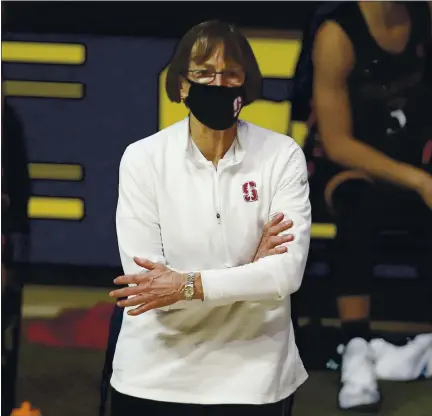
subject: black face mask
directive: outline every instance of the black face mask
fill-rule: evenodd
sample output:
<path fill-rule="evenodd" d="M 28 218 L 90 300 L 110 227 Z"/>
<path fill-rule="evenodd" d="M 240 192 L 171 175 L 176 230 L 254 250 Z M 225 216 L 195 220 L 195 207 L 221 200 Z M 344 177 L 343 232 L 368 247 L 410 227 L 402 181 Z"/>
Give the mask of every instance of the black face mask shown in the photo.
<path fill-rule="evenodd" d="M 190 84 L 189 94 L 185 101 L 185 103 L 195 117 L 204 125 L 214 130 L 225 130 L 234 125 L 237 120 L 244 103 L 244 90 L 243 86 L 237 87 L 213 86 L 198 83 L 188 80 Z"/>

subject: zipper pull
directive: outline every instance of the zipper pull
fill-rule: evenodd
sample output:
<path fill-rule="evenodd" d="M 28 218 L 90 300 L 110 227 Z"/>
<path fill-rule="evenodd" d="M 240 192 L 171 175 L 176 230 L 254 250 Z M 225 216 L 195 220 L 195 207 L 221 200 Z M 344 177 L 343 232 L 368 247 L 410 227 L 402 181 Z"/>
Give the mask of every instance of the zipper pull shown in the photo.
<path fill-rule="evenodd" d="M 221 217 L 219 213 L 217 213 L 216 216 L 218 223 L 219 224 L 221 224 Z"/>

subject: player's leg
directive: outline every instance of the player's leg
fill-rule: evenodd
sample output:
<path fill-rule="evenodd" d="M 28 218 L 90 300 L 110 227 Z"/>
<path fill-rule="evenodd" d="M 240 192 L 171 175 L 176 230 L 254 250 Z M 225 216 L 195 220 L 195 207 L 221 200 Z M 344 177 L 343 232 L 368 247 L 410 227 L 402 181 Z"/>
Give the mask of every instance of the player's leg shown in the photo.
<path fill-rule="evenodd" d="M 432 377 L 432 330 L 428 333 L 420 334 L 403 346 L 396 346 L 382 339 L 372 340 L 371 344 L 375 358 L 375 371 L 378 378 L 383 380 L 400 381 L 410 381 L 425 377 L 428 378 Z M 430 323 L 432 329 L 432 257 L 430 253 L 432 253 L 432 213 L 417 195 L 411 194 L 405 200 L 399 201 L 399 206 L 404 208 L 405 214 L 403 221 L 414 237 L 414 241 L 410 244 L 413 254 L 417 254 L 419 276 L 426 296 L 420 296 L 418 301 L 425 301 L 425 314 L 424 321 Z"/>
<path fill-rule="evenodd" d="M 339 406 L 344 409 L 360 408 L 373 410 L 379 405 L 380 395 L 374 371 L 373 354 L 369 344 L 370 336 L 370 296 L 372 289 L 372 270 L 375 259 L 376 247 L 377 220 L 374 210 L 375 206 L 373 185 L 363 180 L 349 180 L 337 185 L 332 194 L 333 209 L 335 213 L 337 229 L 337 235 L 334 243 L 333 260 L 333 273 L 337 299 L 338 310 L 342 328 L 344 350 L 342 358 L 341 379 L 341 389 L 339 395 Z"/>

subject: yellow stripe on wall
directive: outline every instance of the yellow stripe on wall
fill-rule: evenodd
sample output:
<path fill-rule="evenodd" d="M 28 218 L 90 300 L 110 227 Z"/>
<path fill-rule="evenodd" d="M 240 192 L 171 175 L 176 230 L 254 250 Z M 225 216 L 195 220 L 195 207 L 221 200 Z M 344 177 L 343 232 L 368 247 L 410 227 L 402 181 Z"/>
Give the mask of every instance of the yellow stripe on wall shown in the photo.
<path fill-rule="evenodd" d="M 81 181 L 84 175 L 82 166 L 74 164 L 67 164 L 45 163 L 29 163 L 28 165 L 30 178 L 33 179 L 59 180 L 74 181 Z"/>
<path fill-rule="evenodd" d="M 335 237 L 336 233 L 336 227 L 334 224 L 326 223 L 314 223 L 313 225 L 312 223 L 311 236 L 312 238 L 327 239 L 332 239 Z"/>
<path fill-rule="evenodd" d="M 292 78 L 295 72 L 296 64 L 301 48 L 301 42 L 297 39 L 271 39 L 250 37 L 248 39 L 255 56 L 259 64 L 260 70 L 265 78 Z"/>
<path fill-rule="evenodd" d="M 38 196 L 32 196 L 29 201 L 28 212 L 29 217 L 33 219 L 45 219 L 68 220 L 81 220 L 84 216 L 84 203 L 81 199 L 75 198 L 46 197 Z"/>
<path fill-rule="evenodd" d="M 23 97 L 35 97 L 54 98 L 77 99 L 83 98 L 84 90 L 83 84 L 79 83 L 53 82 L 25 81 L 17 81 L 7 80 L 3 82 L 4 95 L 8 96 Z"/>
<path fill-rule="evenodd" d="M 39 63 L 58 64 L 79 65 L 85 62 L 86 58 L 86 49 L 84 45 L 80 44 L 67 44 L 51 43 L 3 41 L 2 44 L 2 62 Z"/>

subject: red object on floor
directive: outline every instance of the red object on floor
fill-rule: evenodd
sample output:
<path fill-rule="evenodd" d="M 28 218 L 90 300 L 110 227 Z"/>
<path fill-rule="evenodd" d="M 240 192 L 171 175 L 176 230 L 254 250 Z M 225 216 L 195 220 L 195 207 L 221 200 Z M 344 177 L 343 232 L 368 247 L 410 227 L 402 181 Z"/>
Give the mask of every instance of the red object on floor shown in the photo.
<path fill-rule="evenodd" d="M 113 309 L 113 303 L 100 303 L 89 309 L 66 309 L 55 318 L 49 319 L 38 319 L 30 320 L 25 326 L 25 331 L 27 342 L 56 347 L 85 348 L 98 349 L 104 350 L 106 348 L 109 328 L 109 323 Z"/>

